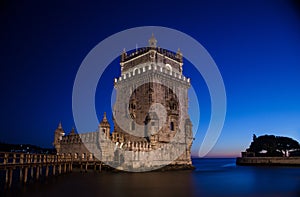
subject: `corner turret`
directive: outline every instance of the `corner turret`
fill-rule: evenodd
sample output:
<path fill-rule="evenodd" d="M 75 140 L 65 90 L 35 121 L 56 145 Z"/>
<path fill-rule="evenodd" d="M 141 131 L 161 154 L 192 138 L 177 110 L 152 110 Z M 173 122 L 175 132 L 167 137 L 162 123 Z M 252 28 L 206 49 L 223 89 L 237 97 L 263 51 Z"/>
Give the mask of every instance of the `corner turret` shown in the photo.
<path fill-rule="evenodd" d="M 149 47 L 154 48 L 158 47 L 157 46 L 157 44 L 156 46 L 157 42 L 156 37 L 155 39 L 153 32 L 152 35 L 150 39 L 149 40 Z"/>
<path fill-rule="evenodd" d="M 58 154 L 60 151 L 60 142 L 62 139 L 62 138 L 65 134 L 64 130 L 63 130 L 61 122 L 60 121 L 56 130 L 55 129 L 54 140 L 53 145 L 55 148 Z"/>
<path fill-rule="evenodd" d="M 104 132 L 104 136 L 107 138 L 111 137 L 110 136 L 110 125 L 108 121 L 106 116 L 106 112 L 104 112 L 103 118 L 98 127 L 99 127 L 99 132 L 102 132 L 102 135 Z"/>
<path fill-rule="evenodd" d="M 75 128 L 73 126 L 71 131 L 70 134 L 71 135 L 75 135 Z"/>

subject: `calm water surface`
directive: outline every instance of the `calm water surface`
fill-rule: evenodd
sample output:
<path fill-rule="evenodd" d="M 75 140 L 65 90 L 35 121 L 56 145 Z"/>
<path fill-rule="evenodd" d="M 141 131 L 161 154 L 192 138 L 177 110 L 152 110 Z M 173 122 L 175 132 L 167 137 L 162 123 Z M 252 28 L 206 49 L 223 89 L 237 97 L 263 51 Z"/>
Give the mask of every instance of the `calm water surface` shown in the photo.
<path fill-rule="evenodd" d="M 98 173 L 91 171 L 87 173 L 74 172 L 70 174 L 53 177 L 49 177 L 47 180 L 31 183 L 24 187 L 19 186 L 15 186 L 12 191 L 7 192 L 4 196 L 40 196 L 44 197 L 69 196 L 140 196 L 144 197 L 149 196 L 153 197 L 158 196 L 241 196 L 245 197 L 276 196 L 291 196 L 300 197 L 300 168 L 292 167 L 247 167 L 235 165 L 235 159 L 194 159 L 193 163 L 197 170 L 191 171 L 153 172 L 145 173 L 118 173 L 106 172 Z"/>

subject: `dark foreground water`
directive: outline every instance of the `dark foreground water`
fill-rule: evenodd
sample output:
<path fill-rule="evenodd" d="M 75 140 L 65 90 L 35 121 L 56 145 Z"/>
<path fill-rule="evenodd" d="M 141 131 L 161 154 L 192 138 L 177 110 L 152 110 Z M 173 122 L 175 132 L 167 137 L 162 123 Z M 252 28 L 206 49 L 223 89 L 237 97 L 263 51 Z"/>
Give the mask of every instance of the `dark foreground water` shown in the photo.
<path fill-rule="evenodd" d="M 253 196 L 257 197 L 264 196 L 281 196 L 285 197 L 290 196 L 300 197 L 300 168 L 292 167 L 247 167 L 235 165 L 235 159 L 194 159 L 193 163 L 196 168 L 194 171 L 180 171 L 137 173 L 122 173 L 104 172 L 100 173 L 91 171 L 87 173 L 74 172 L 70 174 L 63 175 L 55 177 L 50 177 L 46 180 L 30 183 L 25 186 L 16 186 L 10 191 L 3 194 L 6 196 L 28 196 L 32 197 L 37 196 L 45 197 L 70 196 L 79 196 L 83 197 L 94 196 L 139 196 L 144 197 L 149 196 L 153 197 L 158 196 L 240 196 L 244 197 Z"/>

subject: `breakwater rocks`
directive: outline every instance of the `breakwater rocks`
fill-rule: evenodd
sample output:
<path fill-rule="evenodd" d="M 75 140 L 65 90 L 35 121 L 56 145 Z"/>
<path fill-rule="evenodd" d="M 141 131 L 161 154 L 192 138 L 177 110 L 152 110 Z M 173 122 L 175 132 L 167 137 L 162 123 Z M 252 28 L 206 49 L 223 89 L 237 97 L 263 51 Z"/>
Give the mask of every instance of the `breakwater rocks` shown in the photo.
<path fill-rule="evenodd" d="M 236 160 L 236 164 L 238 165 L 249 166 L 299 166 L 300 168 L 300 157 L 238 157 Z"/>

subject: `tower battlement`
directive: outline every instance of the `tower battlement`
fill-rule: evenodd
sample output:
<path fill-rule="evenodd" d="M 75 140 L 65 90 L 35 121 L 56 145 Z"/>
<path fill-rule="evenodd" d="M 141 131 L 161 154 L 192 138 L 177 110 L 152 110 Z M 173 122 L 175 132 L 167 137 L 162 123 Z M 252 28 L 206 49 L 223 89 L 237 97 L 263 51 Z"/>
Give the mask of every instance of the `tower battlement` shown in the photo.
<path fill-rule="evenodd" d="M 122 76 L 119 77 L 114 79 L 115 84 L 121 81 L 128 80 L 136 75 L 140 75 L 145 73 L 145 75 L 147 75 L 151 74 L 151 71 L 154 74 L 163 74 L 171 76 L 173 79 L 188 83 L 186 84 L 189 85 L 190 85 L 190 78 L 185 77 L 183 74 L 172 70 L 172 68 L 167 64 L 158 63 L 154 64 L 144 63 L 139 64 L 139 65 L 122 72 Z"/>

